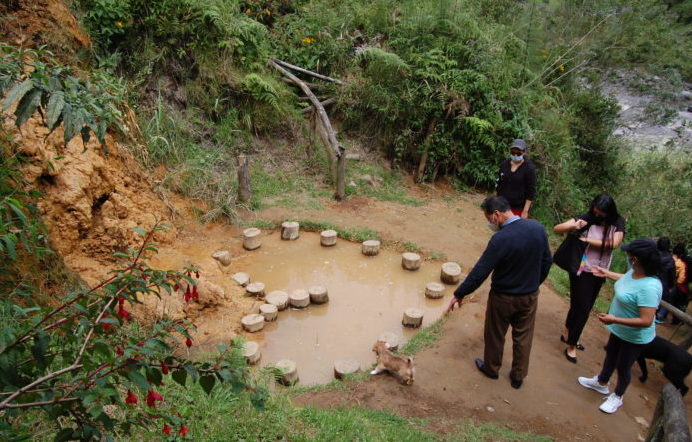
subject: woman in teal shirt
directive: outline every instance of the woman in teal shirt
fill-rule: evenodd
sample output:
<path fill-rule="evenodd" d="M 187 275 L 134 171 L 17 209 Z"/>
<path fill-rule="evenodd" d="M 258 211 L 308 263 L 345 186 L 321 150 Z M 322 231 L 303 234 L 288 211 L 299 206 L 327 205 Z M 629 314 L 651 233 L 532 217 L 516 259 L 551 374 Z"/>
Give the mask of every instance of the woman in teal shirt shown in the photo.
<path fill-rule="evenodd" d="M 611 334 L 606 347 L 606 355 L 601 372 L 592 378 L 579 377 L 578 382 L 583 386 L 609 396 L 599 408 L 605 413 L 614 413 L 623 403 L 622 397 L 631 379 L 631 367 L 641 353 L 642 347 L 655 339 L 655 330 L 654 317 L 662 296 L 662 285 L 657 276 L 660 265 L 660 255 L 655 241 L 648 239 L 638 239 L 622 246 L 622 250 L 627 253 L 628 265 L 632 267 L 624 274 L 616 273 L 597 266 L 592 266 L 594 275 L 615 280 L 614 289 L 615 293 L 608 314 L 600 313 L 597 318 L 608 327 Z M 614 392 L 609 395 L 608 381 L 616 369 L 619 377 Z"/>

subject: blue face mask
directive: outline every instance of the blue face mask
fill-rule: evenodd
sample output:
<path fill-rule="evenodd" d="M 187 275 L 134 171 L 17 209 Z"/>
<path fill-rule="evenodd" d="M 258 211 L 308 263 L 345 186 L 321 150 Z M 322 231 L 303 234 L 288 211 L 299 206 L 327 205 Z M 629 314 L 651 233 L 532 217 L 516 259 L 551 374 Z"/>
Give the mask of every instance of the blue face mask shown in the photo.
<path fill-rule="evenodd" d="M 514 162 L 521 162 L 523 159 L 523 155 L 516 156 L 512 155 L 510 155 L 510 159 Z"/>

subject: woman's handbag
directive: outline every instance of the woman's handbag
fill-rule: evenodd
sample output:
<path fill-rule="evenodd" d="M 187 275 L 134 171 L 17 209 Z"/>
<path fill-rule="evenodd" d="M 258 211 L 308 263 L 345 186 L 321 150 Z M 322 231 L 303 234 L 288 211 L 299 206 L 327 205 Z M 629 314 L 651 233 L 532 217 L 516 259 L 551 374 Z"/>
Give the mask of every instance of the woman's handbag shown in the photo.
<path fill-rule="evenodd" d="M 553 255 L 553 263 L 562 269 L 570 273 L 577 273 L 579 269 L 582 257 L 587 246 L 586 242 L 580 240 L 580 235 L 587 227 L 569 233 Z"/>

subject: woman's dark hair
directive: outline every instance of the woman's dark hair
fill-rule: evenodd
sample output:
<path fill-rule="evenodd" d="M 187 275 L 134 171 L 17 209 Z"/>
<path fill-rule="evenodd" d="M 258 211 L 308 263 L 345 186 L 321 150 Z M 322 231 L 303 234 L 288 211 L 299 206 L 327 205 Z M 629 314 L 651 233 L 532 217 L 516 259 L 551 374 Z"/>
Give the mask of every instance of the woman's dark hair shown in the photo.
<path fill-rule="evenodd" d="M 673 248 L 673 249 L 672 253 L 680 258 L 681 258 L 685 257 L 686 253 L 686 248 L 684 243 L 677 243 Z"/>
<path fill-rule="evenodd" d="M 637 253 L 627 252 L 637 258 L 644 271 L 647 276 L 654 276 L 658 277 L 660 271 L 661 265 L 661 256 L 659 250 L 653 250 L 647 253 Z"/>
<path fill-rule="evenodd" d="M 600 250 L 601 257 L 605 251 L 606 247 L 612 248 L 613 244 L 612 234 L 609 235 L 611 229 L 620 217 L 614 199 L 610 196 L 606 194 L 600 194 L 595 197 L 590 205 L 587 222 L 590 224 L 597 224 L 597 216 L 594 211 L 596 208 L 605 213 L 604 225 L 602 243 Z"/>
<path fill-rule="evenodd" d="M 671 247 L 671 242 L 669 238 L 667 237 L 659 237 L 657 241 L 657 247 L 659 251 L 664 252 L 668 252 L 669 254 Z"/>

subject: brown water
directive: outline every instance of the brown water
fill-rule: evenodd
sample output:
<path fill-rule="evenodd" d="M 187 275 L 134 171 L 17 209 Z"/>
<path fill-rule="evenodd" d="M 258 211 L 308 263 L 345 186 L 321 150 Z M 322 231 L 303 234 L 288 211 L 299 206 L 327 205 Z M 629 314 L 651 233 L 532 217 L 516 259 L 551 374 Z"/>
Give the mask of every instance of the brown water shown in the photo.
<path fill-rule="evenodd" d="M 307 309 L 288 309 L 280 312 L 277 322 L 266 323 L 263 331 L 246 336 L 260 344 L 263 365 L 270 364 L 282 359 L 291 359 L 297 362 L 301 384 L 325 383 L 333 379 L 333 364 L 336 359 L 354 358 L 360 361 L 364 370 L 376 361 L 371 349 L 378 336 L 385 331 L 393 331 L 404 342 L 420 330 L 403 327 L 401 321 L 405 308 L 414 307 L 424 310 L 423 327 L 427 326 L 439 318 L 448 302 L 453 287 L 447 287 L 445 298 L 430 301 L 424 294 L 425 284 L 439 280 L 440 262 L 424 262 L 418 271 L 407 271 L 401 268 L 401 254 L 382 250 L 378 256 L 368 257 L 361 254 L 360 245 L 341 240 L 334 247 L 321 247 L 319 234 L 302 232 L 297 241 L 282 241 L 279 234 L 265 236 L 261 248 L 237 260 L 232 267 L 250 274 L 251 280 L 264 282 L 267 293 L 274 290 L 288 291 L 320 284 L 328 288 L 330 301 L 326 304 L 320 305 L 311 304 Z M 226 340 L 222 335 L 218 342 Z"/>

